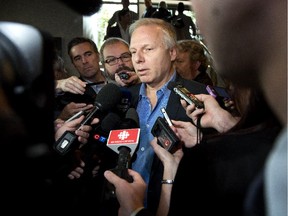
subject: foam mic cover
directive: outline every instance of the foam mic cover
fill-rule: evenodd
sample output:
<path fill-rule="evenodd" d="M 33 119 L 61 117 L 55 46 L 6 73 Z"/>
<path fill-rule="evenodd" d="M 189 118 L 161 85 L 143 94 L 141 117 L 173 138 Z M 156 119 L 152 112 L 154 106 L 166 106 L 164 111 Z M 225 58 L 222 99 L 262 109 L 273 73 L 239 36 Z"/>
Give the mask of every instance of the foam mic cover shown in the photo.
<path fill-rule="evenodd" d="M 122 120 L 119 126 L 118 129 L 124 129 L 139 128 L 139 117 L 137 112 L 135 108 L 129 108 L 126 113 L 125 118 L 123 121 Z"/>
<path fill-rule="evenodd" d="M 81 123 L 81 125 L 89 124 L 97 111 L 106 112 L 112 109 L 120 102 L 122 95 L 120 88 L 115 84 L 111 83 L 108 83 L 100 90 L 96 98 L 94 103 L 94 107 Z"/>
<path fill-rule="evenodd" d="M 103 131 L 105 131 L 108 135 L 110 131 L 111 130 L 116 129 L 117 127 L 117 125 L 119 125 L 121 121 L 121 119 L 119 115 L 115 113 L 111 112 L 112 113 L 108 113 L 107 116 L 105 116 L 101 123 L 101 127 Z"/>
<path fill-rule="evenodd" d="M 100 111 L 106 111 L 112 108 L 120 102 L 121 96 L 122 98 L 122 93 L 120 89 L 117 85 L 112 83 L 108 83 L 100 90 L 95 100 L 95 101 L 94 105 L 98 107 Z"/>
<path fill-rule="evenodd" d="M 121 114 L 119 115 L 124 116 L 127 111 L 130 107 L 131 106 L 132 96 L 130 91 L 125 87 L 120 87 L 120 89 L 122 93 L 121 99 L 119 104 L 117 104 L 116 110 L 118 114 Z"/>

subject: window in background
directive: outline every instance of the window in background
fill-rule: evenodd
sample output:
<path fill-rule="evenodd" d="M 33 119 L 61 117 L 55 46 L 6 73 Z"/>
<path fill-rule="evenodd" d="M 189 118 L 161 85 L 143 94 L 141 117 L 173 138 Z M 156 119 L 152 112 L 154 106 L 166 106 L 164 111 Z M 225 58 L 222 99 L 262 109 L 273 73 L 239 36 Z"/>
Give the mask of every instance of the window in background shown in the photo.
<path fill-rule="evenodd" d="M 123 7 L 120 0 L 117 1 L 113 2 L 107 2 L 103 1 L 103 4 L 101 8 L 98 12 L 91 16 L 84 16 L 83 19 L 83 35 L 93 40 L 96 44 L 99 50 L 103 42 L 106 31 L 108 20 L 111 18 L 115 11 L 120 10 L 123 8 Z M 137 2 L 136 0 L 130 0 L 130 2 L 129 9 L 137 13 L 138 13 L 138 9 Z"/>

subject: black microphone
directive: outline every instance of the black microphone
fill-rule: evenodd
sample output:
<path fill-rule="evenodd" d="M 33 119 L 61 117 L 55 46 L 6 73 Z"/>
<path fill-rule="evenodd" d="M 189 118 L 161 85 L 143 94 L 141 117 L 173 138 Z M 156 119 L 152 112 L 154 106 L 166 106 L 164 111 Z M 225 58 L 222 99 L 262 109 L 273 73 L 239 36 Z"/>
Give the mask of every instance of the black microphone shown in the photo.
<path fill-rule="evenodd" d="M 135 108 L 129 108 L 126 113 L 125 118 L 125 119 L 120 122 L 118 126 L 118 129 L 124 129 L 139 128 L 139 117 L 137 112 Z"/>
<path fill-rule="evenodd" d="M 92 169 L 98 164 L 98 160 L 104 161 L 107 158 L 109 158 L 109 162 L 110 164 L 113 160 L 113 165 L 115 165 L 115 161 L 117 160 L 117 156 L 113 151 L 111 155 L 108 151 L 107 153 L 107 148 L 106 146 L 108 138 L 110 131 L 118 127 L 118 126 L 121 121 L 121 117 L 117 114 L 113 112 L 109 112 L 97 126 L 91 131 L 90 136 L 88 141 L 90 145 L 85 145 L 81 149 L 81 151 L 83 155 L 83 160 L 85 163 L 85 167 L 84 176 L 90 178 L 92 177 Z M 109 148 L 108 150 L 111 152 Z"/>
<path fill-rule="evenodd" d="M 139 125 L 139 118 L 138 114 L 134 108 L 129 108 L 126 114 L 125 118 L 118 127 L 120 129 L 111 131 L 107 142 L 107 146 L 114 151 L 119 154 L 118 156 L 118 160 L 117 164 L 115 168 L 110 170 L 120 177 L 127 180 L 129 182 L 133 181 L 132 177 L 128 173 L 128 169 L 130 166 L 130 160 L 135 151 L 139 141 L 140 130 Z M 104 200 L 108 200 L 111 198 L 115 198 L 115 188 L 112 184 L 107 181 L 106 187 L 104 193 Z"/>
<path fill-rule="evenodd" d="M 92 109 L 81 123 L 79 128 L 81 128 L 81 126 L 88 124 L 90 124 L 97 111 L 101 111 L 102 112 L 110 110 L 119 103 L 122 96 L 122 93 L 120 89 L 117 85 L 112 83 L 109 83 L 105 85 L 99 92 L 94 103 L 94 108 Z"/>
<path fill-rule="evenodd" d="M 92 120 L 95 116 L 97 112 L 103 113 L 104 112 L 108 111 L 118 104 L 121 98 L 122 94 L 119 87 L 115 84 L 111 83 L 108 83 L 101 89 L 96 98 L 93 108 L 83 120 L 80 124 L 80 126 L 77 130 L 82 129 L 80 128 L 84 125 L 90 124 Z M 54 146 L 54 150 L 60 154 L 60 155 L 64 155 L 72 149 L 77 149 L 75 148 L 79 147 L 79 143 L 77 137 L 74 132 L 68 131 L 67 131 L 55 142 Z"/>
<path fill-rule="evenodd" d="M 189 91 L 188 89 L 184 87 L 181 83 L 174 82 L 170 81 L 172 82 L 169 82 L 167 88 L 173 92 L 181 97 L 181 99 L 184 99 L 189 105 L 194 104 L 195 104 L 196 108 L 200 109 L 203 108 L 204 108 L 204 103 L 199 100 L 198 100 L 196 96 L 190 92 Z"/>
<path fill-rule="evenodd" d="M 130 91 L 125 87 L 119 87 L 121 91 L 122 94 L 120 102 L 119 102 L 115 108 L 115 112 L 121 116 L 122 117 L 124 117 L 126 114 L 131 105 L 132 97 L 132 95 Z"/>

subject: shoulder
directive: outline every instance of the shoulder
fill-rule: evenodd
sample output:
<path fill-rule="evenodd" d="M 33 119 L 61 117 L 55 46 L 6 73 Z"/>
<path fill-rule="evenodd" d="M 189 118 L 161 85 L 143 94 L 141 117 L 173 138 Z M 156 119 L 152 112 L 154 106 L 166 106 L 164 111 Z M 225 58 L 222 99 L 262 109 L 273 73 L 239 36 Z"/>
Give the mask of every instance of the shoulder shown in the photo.
<path fill-rule="evenodd" d="M 194 94 L 208 94 L 208 93 L 206 89 L 206 85 L 202 83 L 192 80 L 188 80 L 183 78 L 179 75 L 178 74 L 175 81 L 178 82 L 182 83 L 182 85 L 192 92 Z"/>

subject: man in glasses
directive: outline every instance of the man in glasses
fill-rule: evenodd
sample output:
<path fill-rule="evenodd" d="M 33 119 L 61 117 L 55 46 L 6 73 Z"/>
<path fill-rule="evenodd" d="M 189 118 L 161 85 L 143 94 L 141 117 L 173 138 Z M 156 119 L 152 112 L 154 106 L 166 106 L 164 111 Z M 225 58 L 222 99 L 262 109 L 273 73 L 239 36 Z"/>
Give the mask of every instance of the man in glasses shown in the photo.
<path fill-rule="evenodd" d="M 104 67 L 107 79 L 117 83 L 118 85 L 123 86 L 130 86 L 136 84 L 140 82 L 138 75 L 135 73 L 131 58 L 131 54 L 129 50 L 129 45 L 126 41 L 121 38 L 115 37 L 111 37 L 105 41 L 102 45 L 100 49 L 100 59 Z"/>

